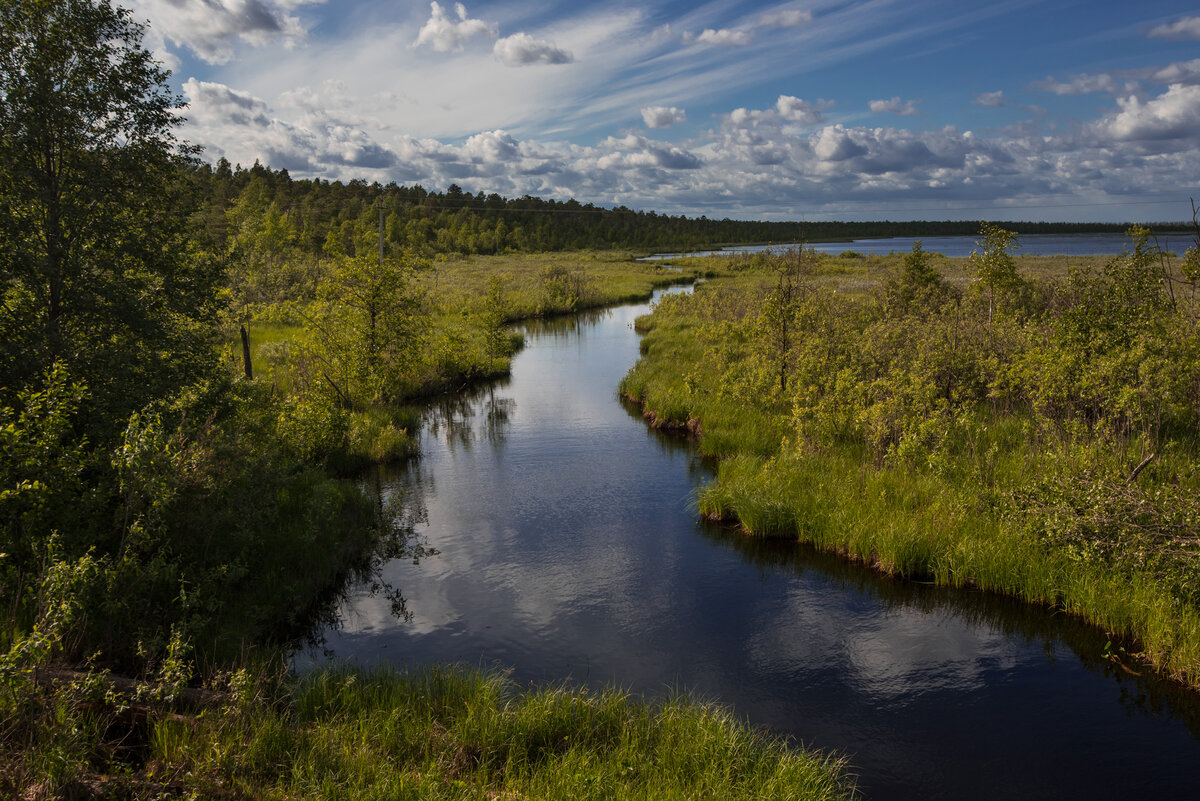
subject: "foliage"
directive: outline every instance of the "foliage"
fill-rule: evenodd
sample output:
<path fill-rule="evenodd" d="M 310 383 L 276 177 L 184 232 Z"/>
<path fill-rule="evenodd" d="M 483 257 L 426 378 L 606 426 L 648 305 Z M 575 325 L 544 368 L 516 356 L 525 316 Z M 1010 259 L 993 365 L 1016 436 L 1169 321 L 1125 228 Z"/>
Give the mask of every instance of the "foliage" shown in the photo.
<path fill-rule="evenodd" d="M 392 400 L 401 394 L 397 389 L 406 370 L 421 348 L 425 325 L 421 294 L 413 279 L 413 268 L 408 259 L 400 261 L 387 260 L 377 264 L 362 256 L 341 258 L 319 288 L 320 302 L 314 305 L 307 319 L 311 345 L 307 355 L 319 365 L 320 379 L 333 390 L 339 403 L 346 407 Z"/>
<path fill-rule="evenodd" d="M 189 246 L 185 224 L 191 199 L 180 169 L 185 149 L 173 137 L 178 99 L 165 88 L 166 75 L 141 45 L 142 28 L 106 0 L 16 0 L 0 5 L 0 280 L 5 312 L 0 318 L 0 399 L 6 403 L 59 360 L 88 387 L 89 425 L 100 439 L 116 435 L 127 413 L 212 369 L 214 364 L 208 342 L 217 274 L 214 263 Z"/>
<path fill-rule="evenodd" d="M 975 272 L 976 282 L 973 288 L 976 295 L 986 299 L 988 311 L 988 324 L 992 326 L 996 311 L 1017 311 L 1026 284 L 1018 272 L 1012 252 L 1017 246 L 1017 236 L 1015 232 L 984 222 L 980 231 L 982 249 L 974 250 L 968 260 L 968 266 Z"/>

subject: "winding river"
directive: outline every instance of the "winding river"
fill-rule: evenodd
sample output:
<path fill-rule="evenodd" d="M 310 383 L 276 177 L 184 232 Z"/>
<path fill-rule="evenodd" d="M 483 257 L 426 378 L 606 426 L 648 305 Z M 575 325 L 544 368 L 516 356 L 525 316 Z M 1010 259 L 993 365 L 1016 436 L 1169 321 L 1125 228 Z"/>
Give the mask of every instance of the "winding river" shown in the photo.
<path fill-rule="evenodd" d="M 693 495 L 713 474 L 684 439 L 655 432 L 616 397 L 615 386 L 639 355 L 632 323 L 648 306 L 632 305 L 526 327 L 526 349 L 514 360 L 511 378 L 428 408 L 418 461 L 373 477 L 382 502 L 400 507 L 415 539 L 403 556 L 383 565 L 374 580 L 352 590 L 321 647 L 299 657 L 301 665 L 329 658 L 403 663 L 459 662 L 505 669 L 520 683 L 563 680 L 621 687 L 653 697 L 680 689 L 729 705 L 750 723 L 847 756 L 867 799 L 1200 798 L 1200 697 L 1162 681 L 1133 674 L 1103 659 L 1104 634 L 1062 616 L 988 595 L 891 580 L 796 544 L 755 540 L 697 521 Z"/>

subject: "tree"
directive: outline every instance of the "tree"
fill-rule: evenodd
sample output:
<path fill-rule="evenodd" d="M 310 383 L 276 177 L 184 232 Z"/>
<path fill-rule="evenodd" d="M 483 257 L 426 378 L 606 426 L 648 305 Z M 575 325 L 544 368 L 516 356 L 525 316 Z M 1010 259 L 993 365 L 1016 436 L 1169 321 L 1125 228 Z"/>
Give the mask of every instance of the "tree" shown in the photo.
<path fill-rule="evenodd" d="M 769 291 L 763 299 L 758 318 L 760 341 L 764 350 L 762 355 L 771 370 L 778 378 L 779 392 L 781 396 L 787 392 L 788 377 L 793 367 L 793 349 L 799 333 L 796 329 L 795 320 L 804 290 L 804 278 L 811 270 L 815 254 L 814 250 L 797 247 L 772 260 L 772 268 L 777 278 L 775 288 Z"/>
<path fill-rule="evenodd" d="M 207 371 L 214 362 L 210 339 L 217 273 L 214 260 L 203 258 L 187 246 L 188 193 L 181 167 L 191 152 L 174 137 L 179 99 L 165 87 L 167 74 L 141 45 L 142 27 L 107 0 L 8 0 L 0 5 L 0 291 L 0 403 L 10 403 L 58 362 L 90 389 L 88 416 L 103 441 L 122 429 L 128 414 L 152 399 L 165 396 Z"/>
<path fill-rule="evenodd" d="M 422 296 L 413 279 L 412 258 L 406 254 L 402 259 L 375 260 L 366 256 L 342 257 L 320 290 L 321 299 L 306 323 L 313 345 L 309 353 L 318 366 L 320 380 L 333 391 L 339 404 L 348 407 L 388 401 L 398 396 L 403 377 L 418 351 L 427 322 L 421 312 Z"/>
<path fill-rule="evenodd" d="M 988 308 L 988 324 L 992 325 L 996 306 L 1010 303 L 1019 295 L 1025 284 L 1016 267 L 1011 251 L 1017 247 L 1017 233 L 983 222 L 980 230 L 982 250 L 973 251 L 967 263 L 976 270 L 976 290 L 986 295 Z"/>
<path fill-rule="evenodd" d="M 948 294 L 948 287 L 932 261 L 932 254 L 923 250 L 921 240 L 915 240 L 910 252 L 904 255 L 899 273 L 887 280 L 886 289 L 886 300 L 889 307 L 899 313 L 930 311 L 941 303 Z"/>

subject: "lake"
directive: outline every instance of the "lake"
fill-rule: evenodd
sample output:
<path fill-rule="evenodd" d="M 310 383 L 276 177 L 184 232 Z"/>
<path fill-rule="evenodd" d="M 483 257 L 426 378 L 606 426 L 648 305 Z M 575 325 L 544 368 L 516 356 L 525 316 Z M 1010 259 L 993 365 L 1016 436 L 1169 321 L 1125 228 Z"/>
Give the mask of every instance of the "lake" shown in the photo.
<path fill-rule="evenodd" d="M 648 309 L 644 303 L 526 326 L 526 349 L 514 359 L 511 378 L 429 407 L 418 460 L 369 478 L 383 505 L 397 500 L 414 539 L 404 557 L 384 564 L 373 581 L 352 588 L 322 646 L 296 658 L 299 668 L 328 658 L 410 665 L 451 661 L 503 669 L 519 683 L 567 680 L 661 697 L 678 688 L 729 705 L 750 723 L 848 757 L 868 799 L 1037 799 L 1195 796 L 1200 785 L 1200 704 L 1195 694 L 1149 676 L 1135 676 L 1103 659 L 1104 634 L 1064 616 L 986 594 L 893 580 L 798 544 L 754 539 L 698 520 L 694 493 L 713 473 L 684 437 L 656 433 L 615 394 L 618 381 L 639 356 L 633 320 Z"/>
<path fill-rule="evenodd" d="M 914 241 L 921 240 L 923 250 L 940 253 L 949 257 L 966 257 L 979 247 L 977 236 L 934 236 L 930 237 L 900 237 L 861 239 L 846 242 L 808 243 L 804 245 L 822 253 L 838 254 L 849 250 L 864 254 L 876 254 L 903 253 L 911 251 Z M 1028 234 L 1018 236 L 1019 247 L 1013 252 L 1019 255 L 1113 255 L 1121 252 L 1129 246 L 1129 238 L 1119 234 Z M 780 249 L 794 246 L 794 244 L 741 246 L 693 252 L 685 254 L 675 253 L 656 254 L 646 260 L 660 260 L 690 256 L 705 256 L 760 252 L 769 248 Z M 1194 244 L 1191 233 L 1179 232 L 1158 236 L 1160 247 L 1180 255 Z"/>

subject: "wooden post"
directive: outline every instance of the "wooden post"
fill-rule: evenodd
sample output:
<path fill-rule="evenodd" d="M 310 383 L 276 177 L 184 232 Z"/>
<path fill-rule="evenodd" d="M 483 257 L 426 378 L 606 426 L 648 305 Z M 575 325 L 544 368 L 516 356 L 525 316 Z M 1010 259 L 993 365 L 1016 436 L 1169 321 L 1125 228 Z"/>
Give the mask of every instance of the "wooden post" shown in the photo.
<path fill-rule="evenodd" d="M 240 330 L 242 345 L 245 377 L 249 380 L 253 380 L 253 373 L 248 332 L 245 325 L 241 325 Z"/>

